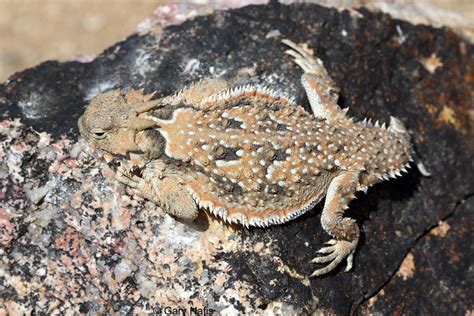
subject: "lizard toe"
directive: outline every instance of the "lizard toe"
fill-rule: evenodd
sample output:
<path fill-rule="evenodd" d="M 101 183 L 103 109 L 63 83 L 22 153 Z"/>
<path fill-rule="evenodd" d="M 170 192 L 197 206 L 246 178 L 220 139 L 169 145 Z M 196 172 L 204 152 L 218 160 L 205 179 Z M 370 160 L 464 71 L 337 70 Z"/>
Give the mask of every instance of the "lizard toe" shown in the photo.
<path fill-rule="evenodd" d="M 325 267 L 315 270 L 311 275 L 311 277 L 318 276 L 326 274 L 331 271 L 335 268 L 345 259 L 347 259 L 347 265 L 345 271 L 349 271 L 352 267 L 353 263 L 353 258 L 354 252 L 357 244 L 358 243 L 344 240 L 332 240 L 328 243 L 332 244 L 332 246 L 326 247 L 321 248 L 317 253 L 323 253 L 328 255 L 314 258 L 310 263 L 328 263 Z"/>

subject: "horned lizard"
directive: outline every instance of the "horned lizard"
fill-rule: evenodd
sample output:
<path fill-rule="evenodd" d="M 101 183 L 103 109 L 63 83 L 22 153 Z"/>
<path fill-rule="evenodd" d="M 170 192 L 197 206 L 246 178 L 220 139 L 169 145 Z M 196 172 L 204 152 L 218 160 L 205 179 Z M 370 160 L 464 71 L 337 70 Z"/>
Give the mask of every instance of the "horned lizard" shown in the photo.
<path fill-rule="evenodd" d="M 321 221 L 323 229 L 333 238 L 318 252 L 322 254 L 310 262 L 328 264 L 316 270 L 311 276 L 323 275 L 334 269 L 342 260 L 347 259 L 346 272 L 351 269 L 360 233 L 356 221 L 343 215 L 355 193 L 383 180 L 401 175 L 412 159 L 413 152 L 408 132 L 400 120 L 391 116 L 389 127 L 364 121 L 356 122 L 346 115 L 347 109 L 342 109 L 337 105 L 338 89 L 328 74 L 321 60 L 289 40 L 282 40 L 290 49 L 286 51 L 304 71 L 301 79 L 313 113 L 309 113 L 287 96 L 268 88 L 249 85 L 232 88 L 222 79 L 212 79 L 199 82 L 174 95 L 155 100 L 139 91 L 132 91 L 125 94 L 115 90 L 99 95 L 93 99 L 78 123 L 81 132 L 90 146 L 108 161 L 119 161 L 116 178 L 121 182 L 135 189 L 138 194 L 158 204 L 168 213 L 183 219 L 195 219 L 200 208 L 208 210 L 228 223 L 262 227 L 284 223 L 310 210 L 325 197 Z"/>

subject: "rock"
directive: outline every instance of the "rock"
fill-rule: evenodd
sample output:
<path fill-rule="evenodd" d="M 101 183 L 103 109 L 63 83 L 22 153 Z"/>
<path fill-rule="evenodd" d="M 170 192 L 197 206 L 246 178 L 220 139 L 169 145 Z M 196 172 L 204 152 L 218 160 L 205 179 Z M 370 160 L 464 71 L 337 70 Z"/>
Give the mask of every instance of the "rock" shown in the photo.
<path fill-rule="evenodd" d="M 212 310 L 224 313 L 318 312 L 339 314 L 372 312 L 391 313 L 440 312 L 466 314 L 472 307 L 473 278 L 465 261 L 472 257 L 472 216 L 468 210 L 474 193 L 472 126 L 473 46 L 448 29 L 414 25 L 363 9 L 356 12 L 339 11 L 311 4 L 283 5 L 273 2 L 268 5 L 218 12 L 153 32 L 133 35 L 111 47 L 89 63 L 49 61 L 14 75 L 0 86 L 0 160 L 2 205 L 0 209 L 1 244 L 0 291 L 5 304 L 2 311 L 138 313 L 162 308 Z M 414 169 L 402 178 L 377 185 L 351 203 L 349 214 L 362 225 L 362 240 L 356 253 L 354 270 L 345 274 L 342 266 L 328 276 L 315 279 L 307 277 L 316 267 L 308 263 L 328 237 L 319 226 L 321 206 L 288 224 L 263 229 L 243 229 L 237 226 L 227 226 L 205 212 L 192 224 L 177 221 L 149 202 L 131 196 L 130 191 L 116 182 L 109 167 L 88 155 L 88 150 L 78 138 L 77 119 L 88 102 L 97 94 L 114 88 L 156 91 L 157 97 L 169 94 L 202 78 L 224 76 L 234 83 L 263 84 L 292 95 L 307 108 L 304 92 L 299 82 L 301 71 L 283 54 L 282 37 L 307 43 L 323 61 L 341 90 L 340 104 L 357 120 L 368 116 L 386 123 L 391 115 L 398 117 L 410 129 L 417 152 L 432 176 L 424 177 Z M 450 269 L 441 277 L 453 295 L 436 295 L 437 310 L 429 309 L 431 294 L 419 287 L 446 290 L 437 282 L 443 269 Z M 28 188 L 50 188 L 42 199 L 28 197 Z M 41 137 L 26 137 L 33 132 Z"/>
<path fill-rule="evenodd" d="M 130 261 L 126 260 L 122 260 L 120 263 L 115 266 L 114 271 L 115 276 L 115 280 L 119 283 L 123 282 L 126 278 L 130 277 L 132 274 L 137 268 L 137 267 L 133 265 Z"/>
<path fill-rule="evenodd" d="M 50 190 L 50 189 L 49 185 L 41 186 L 43 187 L 33 188 L 30 183 L 26 184 L 25 184 L 23 188 L 26 195 L 26 196 L 31 203 L 35 204 L 39 204 L 47 194 Z"/>
<path fill-rule="evenodd" d="M 436 227 L 426 231 L 413 248 L 408 253 L 403 262 L 410 261 L 410 274 L 400 273 L 404 266 L 403 263 L 393 278 L 374 296 L 360 307 L 360 314 L 405 314 L 409 313 L 427 315 L 448 315 L 463 314 L 474 305 L 474 300 L 471 294 L 474 289 L 472 271 L 469 271 L 472 260 L 472 241 L 474 237 L 472 226 L 474 219 L 473 211 L 474 205 L 474 199 L 471 197 L 454 206 L 456 212 L 439 223 Z"/>

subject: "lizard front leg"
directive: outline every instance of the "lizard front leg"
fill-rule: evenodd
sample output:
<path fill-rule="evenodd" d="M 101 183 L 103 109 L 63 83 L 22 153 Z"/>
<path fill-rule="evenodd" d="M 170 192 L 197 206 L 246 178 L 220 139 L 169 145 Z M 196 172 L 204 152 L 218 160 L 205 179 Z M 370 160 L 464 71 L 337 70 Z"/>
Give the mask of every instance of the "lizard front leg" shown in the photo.
<path fill-rule="evenodd" d="M 285 53 L 293 57 L 295 63 L 301 67 L 304 72 L 301 78 L 302 84 L 306 92 L 313 113 L 316 117 L 323 118 L 329 121 L 336 120 L 345 116 L 346 111 L 342 110 L 337 104 L 339 89 L 329 75 L 321 60 L 317 57 L 313 56 L 302 47 L 289 40 L 285 39 L 281 41 L 292 49 L 285 51 Z"/>
<path fill-rule="evenodd" d="M 155 172 L 144 172 L 142 177 L 135 175 L 132 171 L 130 164 L 124 162 L 118 168 L 116 175 L 116 179 L 122 183 L 133 188 L 137 194 L 157 204 L 167 213 L 182 219 L 189 220 L 195 220 L 198 214 L 198 209 L 196 203 L 192 197 L 176 177 L 163 175 L 161 176 Z M 149 170 L 160 170 L 152 165 L 145 167 Z"/>
<path fill-rule="evenodd" d="M 353 199 L 359 183 L 359 172 L 344 172 L 332 180 L 327 191 L 323 212 L 321 218 L 321 223 L 324 230 L 335 238 L 328 242 L 329 246 L 323 248 L 318 251 L 326 256 L 317 257 L 310 262 L 315 263 L 329 263 L 326 267 L 317 270 L 310 276 L 317 276 L 325 274 L 331 271 L 343 260 L 347 257 L 347 265 L 345 271 L 349 271 L 352 267 L 354 253 L 359 240 L 360 231 L 354 219 L 343 217 L 344 210 L 348 208 L 348 203 Z"/>

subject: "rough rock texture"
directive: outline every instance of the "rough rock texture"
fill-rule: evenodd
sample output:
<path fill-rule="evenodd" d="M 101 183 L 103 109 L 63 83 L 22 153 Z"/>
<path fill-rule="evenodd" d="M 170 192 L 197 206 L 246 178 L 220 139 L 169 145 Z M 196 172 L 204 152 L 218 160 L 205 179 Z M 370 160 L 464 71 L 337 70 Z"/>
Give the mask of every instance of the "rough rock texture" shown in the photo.
<path fill-rule="evenodd" d="M 222 313 L 270 311 L 284 313 L 320 311 L 346 314 L 350 312 L 415 313 L 420 312 L 465 314 L 473 311 L 473 275 L 468 263 L 473 257 L 472 241 L 474 180 L 473 173 L 474 136 L 472 99 L 474 48 L 449 30 L 414 25 L 361 9 L 358 13 L 340 12 L 311 4 L 283 5 L 273 3 L 266 6 L 252 6 L 202 17 L 156 32 L 132 36 L 112 47 L 89 63 L 51 61 L 14 75 L 0 87 L 0 199 L 0 307 L 2 312 L 113 312 L 128 313 L 163 308 L 208 308 Z M 205 77 L 224 76 L 236 83 L 260 83 L 293 94 L 306 106 L 303 90 L 299 83 L 300 70 L 282 55 L 285 48 L 279 43 L 282 38 L 307 43 L 324 62 L 331 76 L 341 87 L 340 106 L 350 107 L 349 114 L 359 119 L 367 116 L 387 122 L 390 115 L 400 118 L 412 132 L 416 150 L 433 177 L 423 177 L 415 170 L 402 178 L 377 185 L 351 203 L 351 215 L 362 224 L 362 239 L 355 257 L 355 270 L 343 274 L 341 267 L 326 277 L 311 279 L 306 277 L 315 267 L 307 263 L 327 238 L 319 225 L 320 207 L 287 224 L 266 229 L 243 229 L 237 226 L 227 226 L 205 213 L 193 224 L 178 222 L 150 203 L 129 195 L 129 191 L 115 181 L 110 169 L 87 154 L 87 148 L 78 140 L 77 119 L 93 96 L 113 88 L 145 88 L 146 92 L 156 90 L 159 97 Z"/>
<path fill-rule="evenodd" d="M 383 287 L 377 295 L 373 297 L 360 307 L 360 314 L 377 313 L 384 315 L 396 312 L 422 315 L 467 315 L 466 311 L 472 311 L 472 294 L 473 287 L 472 282 L 473 278 L 471 269 L 474 234 L 472 228 L 473 218 L 474 201 L 472 197 L 456 206 L 455 215 L 440 223 L 420 238 L 417 243 L 406 256 L 397 272 L 387 285 Z"/>

